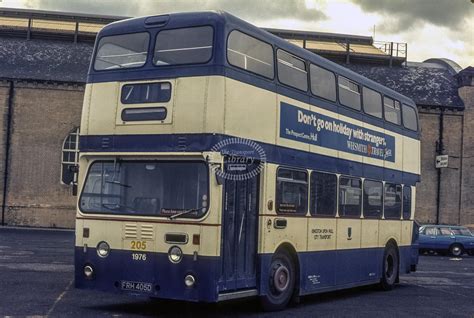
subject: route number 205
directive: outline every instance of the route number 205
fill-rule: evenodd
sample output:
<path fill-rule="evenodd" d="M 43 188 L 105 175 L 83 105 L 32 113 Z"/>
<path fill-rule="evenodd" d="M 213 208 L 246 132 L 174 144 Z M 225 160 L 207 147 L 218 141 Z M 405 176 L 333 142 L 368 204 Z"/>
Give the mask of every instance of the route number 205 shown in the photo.
<path fill-rule="evenodd" d="M 131 249 L 134 250 L 145 250 L 147 247 L 146 241 L 131 241 Z"/>

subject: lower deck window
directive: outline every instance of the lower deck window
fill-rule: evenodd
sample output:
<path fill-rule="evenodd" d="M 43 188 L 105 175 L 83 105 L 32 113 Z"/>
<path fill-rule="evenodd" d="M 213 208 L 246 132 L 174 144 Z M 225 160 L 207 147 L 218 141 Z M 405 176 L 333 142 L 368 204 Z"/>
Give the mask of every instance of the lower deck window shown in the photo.
<path fill-rule="evenodd" d="M 310 211 L 312 215 L 323 216 L 335 216 L 336 212 L 337 192 L 337 176 L 333 174 L 318 172 L 311 172 L 311 185 L 310 189 L 311 196 Z"/>
<path fill-rule="evenodd" d="M 385 219 L 400 219 L 401 215 L 401 185 L 385 183 L 384 208 L 384 215 Z"/>
<path fill-rule="evenodd" d="M 89 213 L 164 216 L 168 216 L 190 210 L 194 210 L 182 217 L 201 217 L 207 210 L 209 202 L 209 179 L 207 165 L 202 162 L 171 162 L 149 161 L 96 161 L 90 167 L 81 196 L 79 204 L 81 211 Z"/>
<path fill-rule="evenodd" d="M 403 219 L 408 220 L 410 219 L 411 215 L 411 187 L 409 186 L 404 186 L 403 189 Z"/>
<path fill-rule="evenodd" d="M 361 181 L 359 178 L 341 177 L 339 179 L 339 217 L 360 217 L 361 211 L 361 204 L 362 192 Z"/>
<path fill-rule="evenodd" d="M 308 191 L 307 176 L 307 172 L 305 171 L 280 168 L 277 173 L 277 182 L 276 205 L 276 211 L 279 213 L 288 214 L 305 214 L 307 210 L 307 195 Z"/>
<path fill-rule="evenodd" d="M 378 181 L 366 180 L 364 182 L 364 199 L 363 203 L 364 211 L 364 218 L 379 218 L 382 216 L 383 202 L 383 183 Z"/>

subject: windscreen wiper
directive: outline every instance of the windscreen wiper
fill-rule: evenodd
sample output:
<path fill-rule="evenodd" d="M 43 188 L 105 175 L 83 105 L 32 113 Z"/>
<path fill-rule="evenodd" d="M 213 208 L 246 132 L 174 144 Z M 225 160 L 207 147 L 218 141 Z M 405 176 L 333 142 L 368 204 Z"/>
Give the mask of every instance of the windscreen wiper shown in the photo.
<path fill-rule="evenodd" d="M 204 208 L 205 207 L 199 207 L 197 208 L 190 209 L 176 214 L 174 214 L 169 216 L 168 218 L 171 220 L 172 220 L 178 217 L 194 212 L 196 212 Z"/>
<path fill-rule="evenodd" d="M 131 188 L 133 186 L 126 184 L 122 183 L 118 181 L 105 181 L 105 183 L 113 184 L 127 188 Z"/>

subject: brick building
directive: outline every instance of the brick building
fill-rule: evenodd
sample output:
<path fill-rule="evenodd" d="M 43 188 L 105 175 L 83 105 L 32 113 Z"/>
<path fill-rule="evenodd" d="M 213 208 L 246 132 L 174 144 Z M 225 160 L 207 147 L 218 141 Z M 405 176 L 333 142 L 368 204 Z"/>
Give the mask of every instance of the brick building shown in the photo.
<path fill-rule="evenodd" d="M 14 225 L 70 228 L 74 226 L 75 199 L 71 194 L 69 165 L 74 164 L 77 154 L 77 140 L 85 79 L 96 33 L 103 25 L 119 19 L 115 17 L 55 13 L 38 11 L 0 9 L 0 208 L 2 224 Z M 431 59 L 421 63 L 407 63 L 407 43 L 375 42 L 369 37 L 283 30 L 268 30 L 294 43 L 322 55 L 411 98 L 416 102 L 420 115 L 422 134 L 422 180 L 418 187 L 416 207 L 418 220 L 423 223 L 474 224 L 474 218 L 474 145 L 474 70 L 471 66 L 463 70 L 454 62 L 443 59 Z M 435 169 L 435 157 L 441 154 L 449 155 L 449 168 Z"/>

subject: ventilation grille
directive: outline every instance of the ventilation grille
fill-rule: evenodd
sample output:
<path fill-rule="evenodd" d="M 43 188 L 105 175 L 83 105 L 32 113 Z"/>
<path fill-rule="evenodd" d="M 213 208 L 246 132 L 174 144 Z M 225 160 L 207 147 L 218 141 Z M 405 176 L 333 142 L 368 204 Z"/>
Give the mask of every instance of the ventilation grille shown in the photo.
<path fill-rule="evenodd" d="M 124 238 L 127 239 L 148 240 L 153 240 L 154 238 L 154 229 L 153 225 L 145 224 L 141 224 L 141 225 L 129 223 L 124 225 Z"/>

